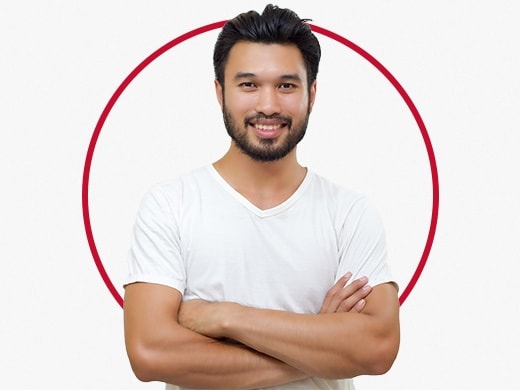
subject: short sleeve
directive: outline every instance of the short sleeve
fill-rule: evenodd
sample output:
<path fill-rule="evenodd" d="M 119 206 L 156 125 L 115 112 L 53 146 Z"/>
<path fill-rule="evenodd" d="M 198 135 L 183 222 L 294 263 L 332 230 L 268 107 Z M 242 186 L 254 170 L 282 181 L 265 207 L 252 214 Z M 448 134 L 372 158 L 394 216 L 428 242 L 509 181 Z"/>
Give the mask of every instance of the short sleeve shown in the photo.
<path fill-rule="evenodd" d="M 175 211 L 175 192 L 158 185 L 149 190 L 143 198 L 139 207 L 134 227 L 128 262 L 129 272 L 123 286 L 136 282 L 145 282 L 165 285 L 177 289 L 183 294 L 185 289 L 186 280 L 185 269 L 182 258 L 179 229 L 178 215 Z"/>
<path fill-rule="evenodd" d="M 389 266 L 387 263 L 387 246 L 384 228 L 383 224 L 378 212 L 372 203 L 366 197 L 360 197 L 347 212 L 340 230 L 338 239 L 339 247 L 340 264 L 336 280 L 348 272 L 352 272 L 353 275 L 350 281 L 366 275 L 369 279 L 369 284 L 372 286 L 387 282 L 392 282 L 397 286 L 392 277 Z"/>

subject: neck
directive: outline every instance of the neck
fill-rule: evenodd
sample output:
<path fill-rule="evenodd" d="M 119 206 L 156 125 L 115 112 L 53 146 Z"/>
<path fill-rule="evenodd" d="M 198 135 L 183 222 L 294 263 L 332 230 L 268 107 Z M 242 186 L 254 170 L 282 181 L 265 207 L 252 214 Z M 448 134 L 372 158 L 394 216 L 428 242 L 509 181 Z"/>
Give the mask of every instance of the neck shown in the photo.
<path fill-rule="evenodd" d="M 236 190 L 258 207 L 264 209 L 269 208 L 281 203 L 292 195 L 299 186 L 305 177 L 306 173 L 306 169 L 299 164 L 296 157 L 296 148 L 283 158 L 279 160 L 268 162 L 257 161 L 248 156 L 232 144 L 227 153 L 219 160 L 213 164 L 215 168 L 224 179 Z"/>

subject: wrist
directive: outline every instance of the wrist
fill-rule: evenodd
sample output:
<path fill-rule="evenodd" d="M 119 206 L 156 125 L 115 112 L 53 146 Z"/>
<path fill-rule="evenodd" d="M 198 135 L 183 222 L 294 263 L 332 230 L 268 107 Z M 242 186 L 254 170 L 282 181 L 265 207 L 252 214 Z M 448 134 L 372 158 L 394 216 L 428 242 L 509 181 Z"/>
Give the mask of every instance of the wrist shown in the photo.
<path fill-rule="evenodd" d="M 219 333 L 222 334 L 222 337 L 226 338 L 235 339 L 233 337 L 236 333 L 237 326 L 241 318 L 243 319 L 244 312 L 246 307 L 241 305 L 237 303 L 229 302 L 225 302 L 221 304 L 222 306 L 220 312 L 220 319 L 218 325 L 219 329 Z"/>

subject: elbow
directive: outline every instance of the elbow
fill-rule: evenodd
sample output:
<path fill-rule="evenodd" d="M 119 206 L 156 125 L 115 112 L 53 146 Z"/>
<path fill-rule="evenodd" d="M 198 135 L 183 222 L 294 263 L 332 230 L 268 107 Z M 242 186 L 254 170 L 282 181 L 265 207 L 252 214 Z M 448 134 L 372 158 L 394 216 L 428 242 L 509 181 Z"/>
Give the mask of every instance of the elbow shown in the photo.
<path fill-rule="evenodd" d="M 157 370 L 158 365 L 156 363 L 154 357 L 154 353 L 144 346 L 134 346 L 127 348 L 127 352 L 131 368 L 133 372 L 137 379 L 143 382 L 149 382 L 159 380 L 159 374 Z"/>
<path fill-rule="evenodd" d="M 386 356 L 381 356 L 368 364 L 367 364 L 365 375 L 382 375 L 388 372 L 392 367 L 396 357 Z"/>
<path fill-rule="evenodd" d="M 322 371 L 312 374 L 327 379 L 338 379 L 351 378 L 362 375 L 382 375 L 388 372 L 391 368 L 396 358 L 399 347 L 399 338 L 391 340 L 387 339 L 375 341 L 364 347 L 363 352 L 359 352 L 354 356 L 352 355 L 339 357 L 335 364 L 329 364 L 325 367 L 322 367 Z"/>
<path fill-rule="evenodd" d="M 382 375 L 388 372 L 394 364 L 399 348 L 399 336 L 391 337 L 379 341 L 371 348 L 372 350 L 368 355 L 365 364 L 365 372 L 362 374 L 373 375 Z"/>

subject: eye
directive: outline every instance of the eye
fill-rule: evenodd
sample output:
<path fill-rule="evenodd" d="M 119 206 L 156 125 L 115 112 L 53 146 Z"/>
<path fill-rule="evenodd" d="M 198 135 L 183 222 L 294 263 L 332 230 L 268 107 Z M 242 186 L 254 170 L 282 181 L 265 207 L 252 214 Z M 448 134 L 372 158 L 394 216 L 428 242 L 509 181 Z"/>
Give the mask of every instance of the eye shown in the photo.
<path fill-rule="evenodd" d="M 286 91 L 288 91 L 293 89 L 297 86 L 295 84 L 289 83 L 282 83 L 281 85 L 280 83 L 279 89 Z"/>
<path fill-rule="evenodd" d="M 252 82 L 243 82 L 239 84 L 240 87 L 244 89 L 253 89 L 255 86 L 256 85 Z"/>

